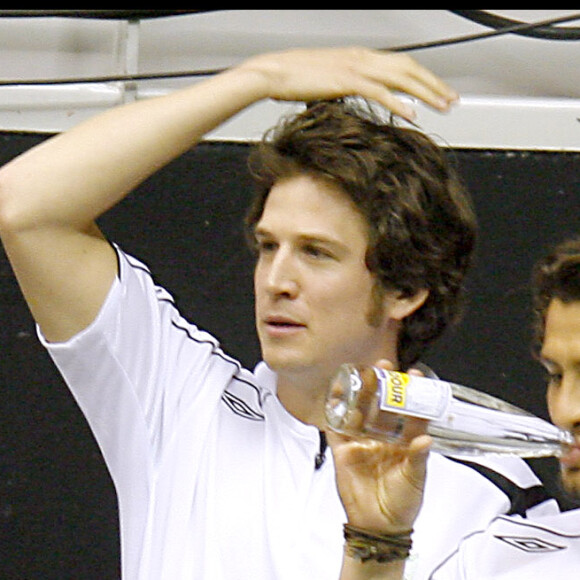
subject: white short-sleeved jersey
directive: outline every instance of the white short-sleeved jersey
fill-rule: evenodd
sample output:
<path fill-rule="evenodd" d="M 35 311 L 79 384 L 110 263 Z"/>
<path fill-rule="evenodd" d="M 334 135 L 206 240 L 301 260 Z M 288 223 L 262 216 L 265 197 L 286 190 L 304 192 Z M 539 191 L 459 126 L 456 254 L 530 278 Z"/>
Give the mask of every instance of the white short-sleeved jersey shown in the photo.
<path fill-rule="evenodd" d="M 169 293 L 154 284 L 147 267 L 119 250 L 119 273 L 95 322 L 66 343 L 48 343 L 41 337 L 88 421 L 102 451 L 118 495 L 123 579 L 128 580 L 337 580 L 342 560 L 344 511 L 337 493 L 331 452 L 325 452 L 325 461 L 316 469 L 314 460 L 321 452 L 321 435 L 316 427 L 299 422 L 285 410 L 276 397 L 276 376 L 261 362 L 253 373 L 223 353 L 215 338 L 181 318 Z M 522 459 L 491 459 L 479 470 L 499 471 L 507 485 L 502 488 L 470 466 L 433 454 L 429 461 L 425 501 L 415 527 L 414 550 L 408 567 L 414 578 L 424 578 L 454 550 L 460 538 L 483 528 L 497 515 L 508 512 L 516 505 L 527 507 L 540 502 L 536 497 L 539 481 Z M 554 500 L 541 503 L 540 510 L 557 509 Z"/>
<path fill-rule="evenodd" d="M 520 516 L 499 516 L 485 532 L 475 533 L 461 543 L 458 549 L 432 576 L 432 580 L 501 580 L 570 579 L 577 578 L 580 572 L 580 508 L 550 516 L 524 519 Z"/>

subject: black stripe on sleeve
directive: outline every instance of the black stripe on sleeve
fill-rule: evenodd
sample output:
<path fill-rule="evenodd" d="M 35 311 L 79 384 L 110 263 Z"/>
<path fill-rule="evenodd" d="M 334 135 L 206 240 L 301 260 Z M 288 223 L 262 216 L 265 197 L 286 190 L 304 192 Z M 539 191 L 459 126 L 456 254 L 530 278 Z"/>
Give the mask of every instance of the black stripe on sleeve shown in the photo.
<path fill-rule="evenodd" d="M 451 457 L 447 458 L 473 469 L 479 473 L 490 481 L 506 494 L 510 502 L 510 508 L 506 515 L 512 515 L 516 514 L 525 517 L 527 510 L 552 498 L 542 485 L 537 485 L 526 488 L 522 488 L 501 474 L 489 468 L 473 462 L 458 459 Z"/>

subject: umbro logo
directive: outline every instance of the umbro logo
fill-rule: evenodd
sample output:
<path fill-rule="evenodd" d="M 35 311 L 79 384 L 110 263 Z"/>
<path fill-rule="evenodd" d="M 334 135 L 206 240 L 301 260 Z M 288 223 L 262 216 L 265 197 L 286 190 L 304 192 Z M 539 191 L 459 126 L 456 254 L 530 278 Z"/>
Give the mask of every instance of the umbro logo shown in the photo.
<path fill-rule="evenodd" d="M 556 545 L 539 538 L 518 536 L 505 536 L 495 535 L 496 538 L 514 547 L 529 553 L 540 553 L 553 552 L 564 549 L 567 547 Z"/>
<path fill-rule="evenodd" d="M 235 414 L 248 419 L 259 421 L 264 421 L 264 414 L 254 409 L 242 399 L 226 390 L 223 393 L 221 399 Z"/>

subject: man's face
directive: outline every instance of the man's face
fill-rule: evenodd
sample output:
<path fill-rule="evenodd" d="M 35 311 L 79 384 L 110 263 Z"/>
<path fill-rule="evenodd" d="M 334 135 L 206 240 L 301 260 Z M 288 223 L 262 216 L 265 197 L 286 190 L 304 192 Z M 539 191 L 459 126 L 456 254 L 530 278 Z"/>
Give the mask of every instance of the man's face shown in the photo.
<path fill-rule="evenodd" d="M 387 315 L 371 325 L 369 313 L 372 308 L 373 277 L 366 266 L 365 260 L 368 238 L 366 223 L 345 194 L 330 182 L 307 176 L 298 176 L 279 181 L 271 190 L 256 229 L 258 257 L 255 273 L 256 323 L 264 360 L 279 373 L 310 373 L 321 378 L 330 376 L 342 362 L 373 363 L 380 357 L 395 357 L 396 331 Z"/>
<path fill-rule="evenodd" d="M 562 428 L 570 430 L 575 436 L 576 446 L 561 459 L 561 470 L 563 483 L 566 489 L 575 495 L 580 496 L 580 301 L 565 303 L 555 298 L 550 304 L 547 313 L 544 338 L 541 354 L 543 363 L 549 374 L 547 397 L 548 408 L 553 422 Z"/>

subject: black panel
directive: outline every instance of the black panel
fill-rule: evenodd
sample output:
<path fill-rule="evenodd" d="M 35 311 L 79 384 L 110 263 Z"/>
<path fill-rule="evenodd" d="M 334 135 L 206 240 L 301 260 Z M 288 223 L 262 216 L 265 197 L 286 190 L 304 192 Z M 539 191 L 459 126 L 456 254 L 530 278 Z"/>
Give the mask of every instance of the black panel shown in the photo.
<path fill-rule="evenodd" d="M 114 489 L 96 445 L 83 418 L 35 336 L 33 325 L 3 254 L 0 249 L 0 546 L 1 578 L 106 580 L 118 577 L 118 531 Z M 528 283 L 531 266 L 548 245 L 578 231 L 578 207 L 580 199 L 580 153 L 562 153 L 462 150 L 452 152 L 474 197 L 481 228 L 477 262 L 468 280 L 470 302 L 462 325 L 446 335 L 426 359 L 443 377 L 485 389 L 545 417 L 542 375 L 529 354 L 530 318 Z M 257 360 L 259 351 L 254 335 L 252 291 L 252 258 L 243 246 L 241 220 L 252 189 L 245 168 L 247 146 L 239 144 L 203 144 L 159 172 L 100 221 L 105 233 L 151 266 L 158 280 L 172 292 L 183 312 L 221 339 L 225 349 L 249 366 Z M 0 134 L 0 164 L 45 138 L 37 135 Z M 540 461 L 540 472 L 550 477 L 554 474 L 552 461 Z"/>

